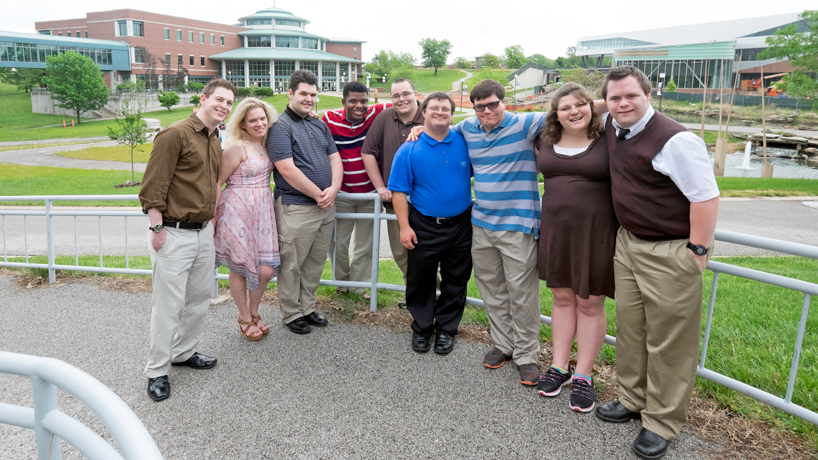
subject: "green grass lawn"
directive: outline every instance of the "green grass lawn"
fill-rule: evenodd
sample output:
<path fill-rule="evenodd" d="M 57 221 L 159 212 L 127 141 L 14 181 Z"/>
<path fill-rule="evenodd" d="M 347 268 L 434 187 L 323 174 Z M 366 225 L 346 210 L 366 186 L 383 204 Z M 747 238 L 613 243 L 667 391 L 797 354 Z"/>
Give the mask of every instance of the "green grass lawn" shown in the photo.
<path fill-rule="evenodd" d="M 91 147 L 80 150 L 72 150 L 56 153 L 57 156 L 79 159 L 90 160 L 99 160 L 125 162 L 130 163 L 131 159 L 131 154 L 130 147 L 125 145 L 110 146 Z M 143 144 L 133 151 L 133 159 L 134 163 L 147 163 L 153 146 L 153 142 Z"/>
<path fill-rule="evenodd" d="M 511 70 L 472 70 L 473 76 L 465 81 L 470 91 L 479 82 L 485 79 L 491 79 L 500 82 L 504 87 L 510 85 L 507 77 Z"/>
<path fill-rule="evenodd" d="M 412 80 L 418 92 L 433 92 L 442 91 L 447 92 L 452 90 L 452 83 L 466 76 L 467 75 L 459 70 L 453 70 L 439 69 L 436 76 L 433 70 L 419 70 L 415 71 L 415 78 Z"/>
<path fill-rule="evenodd" d="M 721 193 L 721 197 L 766 196 L 818 196 L 818 180 L 806 179 L 752 178 L 728 177 L 715 177 Z"/>
<path fill-rule="evenodd" d="M 135 195 L 139 193 L 139 187 L 132 187 L 114 188 L 114 186 L 131 179 L 131 171 L 94 170 L 5 164 L 0 169 L 0 196 L 49 195 Z M 76 206 L 139 206 L 138 201 L 74 201 L 70 202 L 55 202 L 55 205 Z M 0 202 L 0 205 L 43 205 L 44 202 L 28 201 L 26 202 Z M 136 172 L 136 181 L 141 181 L 142 173 Z"/>

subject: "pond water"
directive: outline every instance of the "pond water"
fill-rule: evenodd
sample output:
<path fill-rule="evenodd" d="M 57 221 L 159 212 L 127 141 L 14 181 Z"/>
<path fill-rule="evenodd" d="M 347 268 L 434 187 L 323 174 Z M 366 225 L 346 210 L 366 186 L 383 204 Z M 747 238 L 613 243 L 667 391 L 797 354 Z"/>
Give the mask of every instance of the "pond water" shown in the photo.
<path fill-rule="evenodd" d="M 684 123 L 701 124 L 701 116 L 675 113 L 663 113 L 668 117 L 680 123 Z M 785 124 L 777 122 L 772 122 L 768 121 L 765 125 L 769 128 L 776 130 L 788 129 L 793 130 L 798 128 L 790 124 Z M 738 119 L 735 117 L 731 117 L 730 123 L 731 127 L 744 126 L 742 119 Z M 705 120 L 705 124 L 710 125 L 718 125 L 718 118 L 706 117 Z M 750 126 L 753 127 L 762 128 L 762 122 L 754 120 Z M 723 117 L 722 126 L 726 125 L 726 117 Z"/>
<path fill-rule="evenodd" d="M 795 160 L 771 156 L 770 153 L 789 154 L 796 152 L 794 150 L 778 149 L 774 149 L 768 148 L 768 163 L 774 164 L 773 177 L 778 178 L 818 179 L 818 163 L 814 162 L 810 163 L 805 160 Z M 754 154 L 750 155 L 750 169 L 740 169 L 743 163 L 744 151 L 731 154 L 727 154 L 725 164 L 725 176 L 730 177 L 753 177 L 760 178 L 764 159 Z M 714 160 L 714 152 L 710 150 L 709 155 L 712 164 Z"/>

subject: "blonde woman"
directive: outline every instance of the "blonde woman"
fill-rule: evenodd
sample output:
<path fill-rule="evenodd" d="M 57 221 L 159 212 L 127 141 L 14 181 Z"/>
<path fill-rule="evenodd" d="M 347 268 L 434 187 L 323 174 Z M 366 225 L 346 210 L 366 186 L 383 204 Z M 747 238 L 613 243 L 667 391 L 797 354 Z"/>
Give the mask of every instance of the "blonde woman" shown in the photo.
<path fill-rule="evenodd" d="M 269 331 L 269 326 L 261 320 L 259 313 L 260 300 L 268 283 L 280 262 L 276 224 L 270 185 L 270 176 L 274 167 L 268 157 L 265 146 L 269 127 L 273 122 L 277 112 L 270 105 L 255 98 L 245 98 L 233 110 L 233 115 L 227 125 L 228 144 L 223 153 L 217 187 L 217 208 L 214 220 L 216 256 L 216 265 L 229 267 L 229 287 L 231 295 L 239 311 L 238 321 L 241 334 L 249 341 L 260 341 Z"/>

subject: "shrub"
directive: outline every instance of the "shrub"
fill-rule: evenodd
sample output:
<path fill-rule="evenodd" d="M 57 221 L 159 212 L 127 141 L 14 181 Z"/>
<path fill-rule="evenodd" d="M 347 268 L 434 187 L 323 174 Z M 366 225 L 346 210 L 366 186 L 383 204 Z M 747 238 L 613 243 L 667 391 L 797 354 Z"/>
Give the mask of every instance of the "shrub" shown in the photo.
<path fill-rule="evenodd" d="M 237 90 L 237 98 L 235 99 L 239 100 L 248 97 L 253 96 L 254 92 L 254 88 L 252 87 L 238 87 Z"/>
<path fill-rule="evenodd" d="M 677 88 L 677 86 L 672 77 L 668 82 L 666 87 L 666 91 L 669 92 L 675 92 Z"/>
<path fill-rule="evenodd" d="M 172 107 L 180 102 L 180 98 L 176 92 L 162 92 L 158 97 L 161 106 L 167 108 L 170 113 Z"/>
<path fill-rule="evenodd" d="M 193 104 L 194 106 L 198 108 L 200 104 L 200 95 L 194 94 L 193 96 L 192 94 L 189 100 L 189 103 Z"/>
<path fill-rule="evenodd" d="M 254 95 L 257 97 L 271 97 L 275 95 L 273 88 L 269 87 L 258 87 L 254 88 Z"/>
<path fill-rule="evenodd" d="M 202 91 L 205 85 L 203 83 L 195 82 L 190 82 L 186 85 L 189 91 L 198 93 Z"/>

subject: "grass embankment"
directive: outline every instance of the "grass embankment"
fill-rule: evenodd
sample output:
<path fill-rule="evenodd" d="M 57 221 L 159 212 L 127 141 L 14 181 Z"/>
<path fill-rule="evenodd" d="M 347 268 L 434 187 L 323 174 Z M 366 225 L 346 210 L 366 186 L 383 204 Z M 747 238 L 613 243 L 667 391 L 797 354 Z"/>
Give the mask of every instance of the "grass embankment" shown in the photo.
<path fill-rule="evenodd" d="M 0 196 L 51 195 L 132 195 L 139 194 L 139 187 L 130 187 L 116 188 L 114 187 L 131 179 L 131 171 L 94 170 L 6 164 L 0 167 Z M 55 202 L 55 205 L 74 206 L 139 206 L 138 201 L 77 201 L 73 202 Z M 27 201 L 23 202 L 0 202 L 1 206 L 16 205 L 43 205 L 43 202 Z M 142 173 L 136 173 L 136 181 L 141 181 Z"/>
<path fill-rule="evenodd" d="M 706 367 L 781 397 L 785 394 L 804 294 L 728 275 L 722 275 L 719 280 L 716 308 L 712 325 Z M 784 432 L 793 432 L 803 436 L 813 449 L 818 449 L 818 427 L 721 386 L 703 379 L 697 379 L 697 389 L 728 408 L 751 419 L 761 420 Z M 808 320 L 792 402 L 818 412 L 818 338 L 814 332 L 818 326 L 818 317 L 814 312 Z M 818 261 L 795 257 L 725 257 L 718 261 L 811 282 L 818 283 Z M 369 309 L 369 303 L 357 295 L 334 296 L 334 287 L 318 287 L 319 299 L 332 300 L 344 317 L 352 318 Z M 461 325 L 488 329 L 488 323 L 484 309 L 467 306 Z M 402 278 L 395 264 L 390 261 L 381 261 L 379 279 L 387 283 L 402 284 Z M 378 298 L 379 309 L 392 308 L 404 294 L 380 290 Z M 541 282 L 541 313 L 550 317 L 553 303 L 549 289 Z M 608 298 L 605 307 L 608 317 L 607 334 L 616 335 L 615 302 Z M 598 360 L 611 365 L 616 363 L 615 347 L 604 345 Z M 130 257 L 130 268 L 150 269 L 149 257 Z M 107 267 L 124 267 L 124 257 L 105 256 L 102 263 Z M 709 299 L 713 276 L 713 272 L 705 271 L 703 299 Z M 551 340 L 551 326 L 541 325 L 540 340 L 547 343 Z M 84 265 L 98 265 L 100 256 L 82 256 L 79 262 Z M 56 264 L 74 264 L 74 256 L 57 256 Z M 481 298 L 473 279 L 469 283 L 468 296 Z M 331 268 L 327 262 L 323 274 L 324 279 L 331 279 Z M 44 256 L 29 257 L 33 263 L 47 263 Z M 707 313 L 705 303 L 703 314 L 702 332 Z M 226 281 L 220 281 L 221 287 L 227 287 Z M 222 266 L 219 273 L 228 273 Z M 38 270 L 41 277 L 45 271 Z"/>
<path fill-rule="evenodd" d="M 82 123 L 70 128 L 71 116 L 35 114 L 31 110 L 30 93 L 17 92 L 14 86 L 0 84 L 0 103 L 4 109 L 0 114 L 0 126 L 4 126 L 0 133 L 0 142 L 11 141 L 75 138 L 107 136 L 107 128 L 116 126 L 114 120 L 100 120 L 82 119 Z M 158 119 L 163 127 L 190 116 L 192 112 L 192 107 L 177 107 L 169 111 L 165 109 L 145 113 L 144 117 Z M 338 108 L 342 106 L 340 97 L 321 95 L 318 109 Z M 262 99 L 274 106 L 279 113 L 283 112 L 288 102 L 286 94 Z M 68 127 L 62 128 L 63 119 L 67 121 Z"/>
<path fill-rule="evenodd" d="M 511 71 L 509 70 L 501 70 L 469 70 L 473 75 L 472 77 L 466 80 L 466 84 L 470 90 L 482 80 L 487 79 L 495 80 L 501 83 L 504 87 L 510 85 L 507 77 Z"/>

